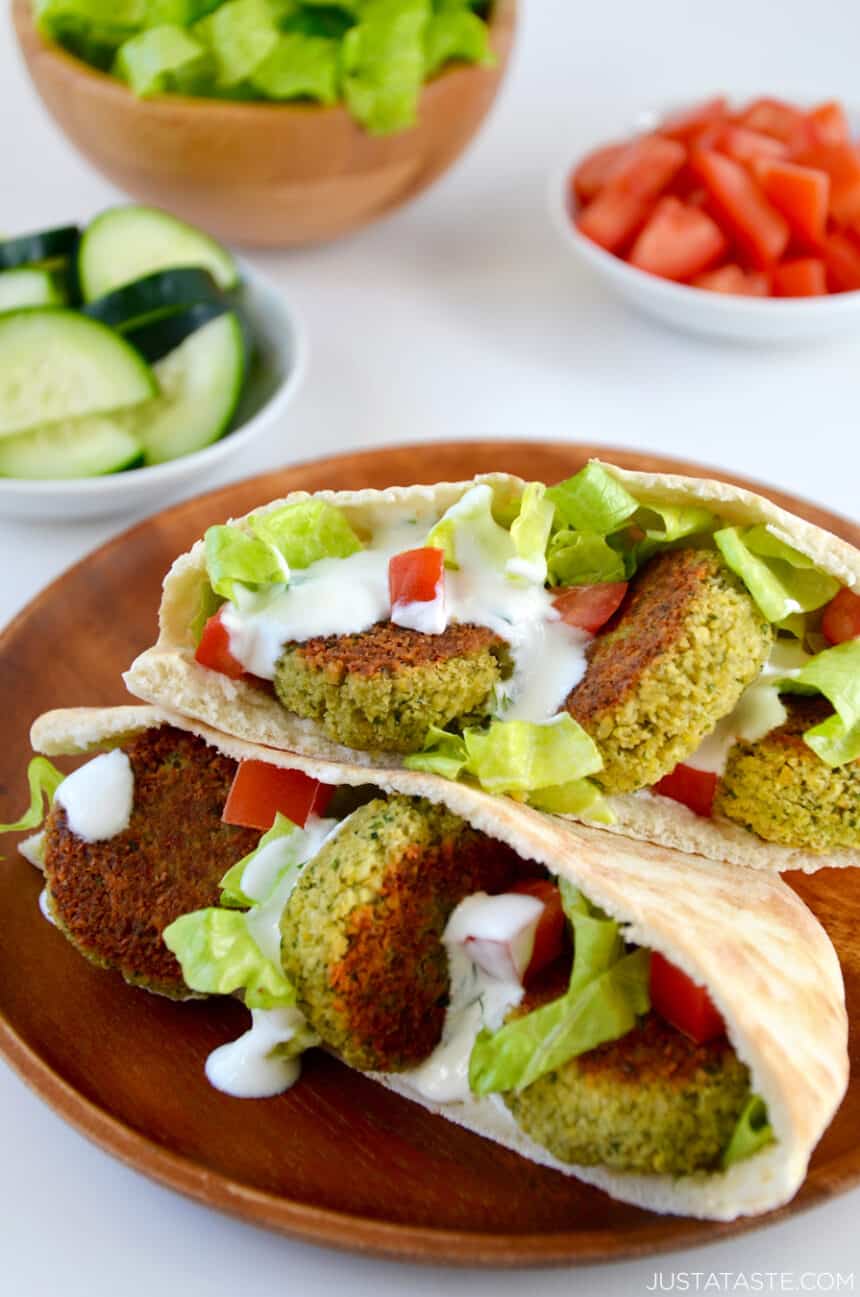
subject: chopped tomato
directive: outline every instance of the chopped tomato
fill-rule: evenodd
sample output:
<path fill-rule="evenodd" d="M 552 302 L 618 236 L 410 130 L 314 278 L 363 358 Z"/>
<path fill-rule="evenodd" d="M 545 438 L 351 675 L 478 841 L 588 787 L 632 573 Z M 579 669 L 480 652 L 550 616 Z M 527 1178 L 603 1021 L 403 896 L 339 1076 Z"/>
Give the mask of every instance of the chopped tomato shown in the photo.
<path fill-rule="evenodd" d="M 202 665 L 234 679 L 242 677 L 245 673 L 243 666 L 233 655 L 230 649 L 229 634 L 222 619 L 223 608 L 207 620 L 199 643 L 195 652 L 195 660 Z"/>
<path fill-rule="evenodd" d="M 283 768 L 260 760 L 241 760 L 235 775 L 221 816 L 224 823 L 265 830 L 271 829 L 278 811 L 300 826 L 304 826 L 310 816 L 323 814 L 335 789 L 297 770 Z"/>
<path fill-rule="evenodd" d="M 587 155 L 574 171 L 571 182 L 575 204 L 583 205 L 591 201 L 610 179 L 620 159 L 630 146 L 628 142 L 611 144 L 598 149 Z"/>
<path fill-rule="evenodd" d="M 657 951 L 651 952 L 649 987 L 652 1008 L 666 1020 L 698 1044 L 702 1044 L 725 1034 L 725 1023 L 705 988 L 697 984 L 680 969 Z"/>
<path fill-rule="evenodd" d="M 829 288 L 834 292 L 851 291 L 860 289 L 860 249 L 847 235 L 835 233 L 828 236 L 823 242 L 819 250 L 826 267 Z"/>
<path fill-rule="evenodd" d="M 543 903 L 544 908 L 537 925 L 531 957 L 523 978 L 525 984 L 551 963 L 561 954 L 564 940 L 565 920 L 559 888 L 548 879 L 528 879 L 516 884 L 510 889 L 514 892 L 534 896 Z"/>
<path fill-rule="evenodd" d="M 792 149 L 803 147 L 811 138 L 812 130 L 809 122 L 802 111 L 787 103 L 775 99 L 763 98 L 753 102 L 738 119 L 739 124 L 745 127 L 771 136 L 785 143 Z"/>
<path fill-rule="evenodd" d="M 814 245 L 824 236 L 830 195 L 830 180 L 827 172 L 781 160 L 761 159 L 754 163 L 754 173 L 766 197 L 787 219 L 795 235 L 803 242 Z"/>
<path fill-rule="evenodd" d="M 422 547 L 394 555 L 389 562 L 389 592 L 391 605 L 433 601 L 439 592 L 440 586 L 444 579 L 444 552 L 441 548 Z"/>
<path fill-rule="evenodd" d="M 826 607 L 822 622 L 822 631 L 830 644 L 834 645 L 860 638 L 860 596 L 846 587 L 839 591 Z"/>
<path fill-rule="evenodd" d="M 769 288 L 767 276 L 761 272 L 746 272 L 738 264 L 732 263 L 695 277 L 692 281 L 694 286 L 716 292 L 752 296 L 767 296 Z"/>
<path fill-rule="evenodd" d="M 847 144 L 816 145 L 797 154 L 795 161 L 803 166 L 825 172 L 830 178 L 829 210 L 836 222 L 847 225 L 860 216 L 860 152 L 851 145 Z"/>
<path fill-rule="evenodd" d="M 633 266 L 668 279 L 684 280 L 702 271 L 718 259 L 727 249 L 727 241 L 715 222 L 702 209 L 686 205 L 677 198 L 666 196 L 658 201 L 648 222 L 635 241 L 628 260 Z"/>
<path fill-rule="evenodd" d="M 783 262 L 772 270 L 772 284 L 775 295 L 782 297 L 806 297 L 826 295 L 827 291 L 826 272 L 824 262 L 816 258 L 804 258 Z"/>
<path fill-rule="evenodd" d="M 594 633 L 601 628 L 618 609 L 627 591 L 628 582 L 607 582 L 597 584 L 568 587 L 554 598 L 554 606 L 566 624 Z"/>
<path fill-rule="evenodd" d="M 808 119 L 811 124 L 816 141 L 823 144 L 841 144 L 850 142 L 850 131 L 844 111 L 840 103 L 836 101 L 828 101 L 817 106 L 808 113 Z"/>
<path fill-rule="evenodd" d="M 644 224 L 656 199 L 671 182 L 685 161 L 685 149 L 680 143 L 657 136 L 646 136 L 634 143 L 618 164 L 611 177 L 597 195 L 579 215 L 578 225 L 585 235 L 609 251 L 616 251 L 627 243 Z"/>
<path fill-rule="evenodd" d="M 727 111 L 727 101 L 725 97 L 718 96 L 686 110 L 682 110 L 665 118 L 656 129 L 662 135 L 684 141 L 708 125 L 725 120 Z"/>
<path fill-rule="evenodd" d="M 728 124 L 723 127 L 716 137 L 713 147 L 739 162 L 747 163 L 759 158 L 782 158 L 788 155 L 788 146 L 783 142 L 769 135 L 745 127 Z"/>
<path fill-rule="evenodd" d="M 699 176 L 721 218 L 723 226 L 744 250 L 755 267 L 765 269 L 780 258 L 789 240 L 789 228 L 784 218 L 766 199 L 744 166 L 714 151 L 698 150 L 691 155 L 690 164 Z"/>
<path fill-rule="evenodd" d="M 703 817 L 711 817 L 718 776 L 714 773 L 704 771 L 679 763 L 672 771 L 653 786 L 653 791 L 685 805 L 696 814 Z"/>

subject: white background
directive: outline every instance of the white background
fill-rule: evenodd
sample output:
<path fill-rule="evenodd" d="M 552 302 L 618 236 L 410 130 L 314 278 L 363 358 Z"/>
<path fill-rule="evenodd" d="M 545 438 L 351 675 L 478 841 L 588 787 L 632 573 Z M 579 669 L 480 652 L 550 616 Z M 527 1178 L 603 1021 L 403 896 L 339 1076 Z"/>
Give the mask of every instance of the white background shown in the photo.
<path fill-rule="evenodd" d="M 309 379 L 283 428 L 249 456 L 236 475 L 354 447 L 461 437 L 575 439 L 660 450 L 724 466 L 807 495 L 848 516 L 857 516 L 859 340 L 786 350 L 744 349 L 679 337 L 625 312 L 575 266 L 553 236 L 545 211 L 546 176 L 557 162 L 625 127 L 642 107 L 725 89 L 751 94 L 768 90 L 810 99 L 856 95 L 860 7 L 844 0 L 724 0 L 715 7 L 684 0 L 525 1 L 515 58 L 500 100 L 480 139 L 457 168 L 412 207 L 340 245 L 298 253 L 256 256 L 308 321 L 312 353 Z M 857 1226 L 860 1190 L 780 1226 L 695 1252 L 602 1268 L 522 1274 L 420 1269 L 333 1253 L 279 1239 L 208 1212 L 148 1183 L 105 1156 L 63 1125 L 0 1063 L 0 1294 L 133 1297 L 158 1293 L 234 1297 L 267 1293 L 468 1293 L 475 1294 L 636 1294 L 678 1271 L 721 1272 L 782 1272 L 783 1278 L 761 1277 L 762 1291 L 800 1290 L 805 1272 L 860 1271 Z M 42 110 L 18 62 L 8 21 L 0 17 L 0 225 L 10 233 L 87 218 L 118 196 L 73 153 Z M 0 623 L 6 620 L 44 583 L 132 519 L 98 523 L 0 524 Z"/>

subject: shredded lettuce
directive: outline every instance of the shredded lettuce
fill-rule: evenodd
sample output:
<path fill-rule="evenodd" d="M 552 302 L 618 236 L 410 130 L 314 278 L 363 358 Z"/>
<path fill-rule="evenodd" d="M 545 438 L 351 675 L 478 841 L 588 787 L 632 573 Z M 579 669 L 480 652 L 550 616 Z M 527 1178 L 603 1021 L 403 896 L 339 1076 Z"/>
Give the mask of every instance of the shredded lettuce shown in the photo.
<path fill-rule="evenodd" d="M 205 558 L 210 587 L 217 594 L 228 600 L 234 600 L 237 584 L 256 590 L 278 583 L 289 581 L 289 567 L 275 547 L 234 527 L 223 525 L 209 527 L 205 535 Z"/>
<path fill-rule="evenodd" d="M 532 482 L 527 485 L 521 498 L 520 509 L 510 528 L 510 536 L 516 552 L 515 558 L 507 560 L 506 569 L 510 575 L 525 577 L 542 585 L 547 579 L 547 566 L 546 551 L 554 516 L 554 506 L 546 497 L 546 488 L 542 483 Z"/>
<path fill-rule="evenodd" d="M 550 541 L 548 553 L 548 575 L 551 584 L 569 586 L 624 581 L 629 575 L 624 556 L 609 544 L 604 537 L 592 532 L 578 532 L 571 530 L 563 530 L 555 533 Z"/>
<path fill-rule="evenodd" d="M 854 639 L 825 650 L 814 657 L 794 676 L 777 680 L 776 687 L 782 692 L 822 694 L 833 706 L 836 714 L 806 731 L 804 741 L 828 766 L 837 767 L 860 758 L 860 639 Z"/>
<path fill-rule="evenodd" d="M 359 22 L 345 34 L 342 45 L 343 90 L 346 103 L 353 116 L 372 134 L 383 134 L 408 128 L 414 124 L 417 114 L 417 104 L 425 73 L 424 37 L 430 15 L 430 0 L 366 0 L 359 13 Z"/>
<path fill-rule="evenodd" d="M 639 504 L 629 492 L 599 464 L 589 463 L 574 476 L 548 489 L 547 498 L 555 505 L 558 518 L 565 529 L 605 536 L 618 530 L 639 509 Z"/>
<path fill-rule="evenodd" d="M 812 611 L 824 605 L 835 595 L 840 587 L 836 579 L 818 570 L 809 558 L 774 536 L 763 526 L 745 528 L 734 527 L 721 529 L 714 533 L 714 540 L 730 568 L 741 578 L 763 614 L 771 623 L 780 623 L 793 614 Z"/>
<path fill-rule="evenodd" d="M 188 93 L 203 84 L 211 70 L 211 61 L 205 49 L 178 25 L 166 24 L 148 29 L 123 43 L 119 50 L 113 70 L 114 74 L 129 85 L 137 96 L 144 97 L 170 92 Z"/>
<path fill-rule="evenodd" d="M 250 525 L 255 536 L 278 552 L 292 569 L 303 569 L 324 558 L 345 558 L 362 549 L 362 545 L 342 511 L 327 502 L 317 499 L 308 499 L 265 514 L 252 515 Z"/>
<path fill-rule="evenodd" d="M 278 32 L 272 7 L 267 0 L 229 0 L 192 26 L 193 36 L 210 50 L 215 64 L 217 84 L 223 88 L 232 88 L 251 78 L 257 68 L 271 53 L 277 43 Z"/>
<path fill-rule="evenodd" d="M 223 877 L 220 884 L 221 891 L 220 904 L 225 907 L 247 909 L 259 903 L 261 898 L 250 897 L 243 892 L 241 884 L 246 868 L 259 857 L 261 851 L 272 843 L 284 840 L 302 832 L 296 824 L 281 812 L 277 812 L 272 826 L 260 839 L 256 848 L 233 865 Z M 294 853 L 285 851 L 281 865 L 272 881 L 271 891 L 281 878 L 284 871 L 294 863 Z"/>
<path fill-rule="evenodd" d="M 338 98 L 339 41 L 322 36 L 295 31 L 279 34 L 276 43 L 254 71 L 250 82 L 272 100 L 286 100 L 305 98 L 327 105 L 336 103 Z"/>
<path fill-rule="evenodd" d="M 447 5 L 432 14 L 426 28 L 424 44 L 424 77 L 430 77 L 448 62 L 456 60 L 483 65 L 494 65 L 495 58 L 489 43 L 488 27 L 471 9 L 467 4 Z"/>
<path fill-rule="evenodd" d="M 766 1105 L 761 1097 L 755 1094 L 750 1094 L 722 1157 L 722 1168 L 726 1169 L 735 1163 L 748 1158 L 775 1140 L 768 1119 Z"/>
<path fill-rule="evenodd" d="M 17 821 L 0 825 L 0 833 L 25 831 L 38 829 L 41 825 L 47 810 L 52 803 L 57 789 L 65 777 L 48 759 L 42 756 L 31 758 L 27 770 L 27 778 L 29 787 L 30 801 L 28 808 Z"/>
<path fill-rule="evenodd" d="M 296 992 L 277 964 L 265 957 L 249 931 L 244 913 L 237 910 L 212 907 L 183 915 L 165 928 L 162 938 L 180 963 L 184 980 L 191 989 L 202 993 L 227 995 L 241 990 L 247 1007 L 269 1009 L 295 1004 Z"/>
<path fill-rule="evenodd" d="M 650 952 L 642 947 L 627 954 L 617 923 L 595 907 L 568 881 L 559 881 L 563 907 L 574 929 L 574 962 L 568 990 L 562 997 L 524 1016 L 513 1019 L 493 1034 L 484 1029 L 475 1042 L 469 1062 L 470 1089 L 478 1095 L 523 1089 L 546 1074 L 603 1043 L 620 1038 L 636 1025 L 637 1017 L 650 1009 L 649 990 Z"/>

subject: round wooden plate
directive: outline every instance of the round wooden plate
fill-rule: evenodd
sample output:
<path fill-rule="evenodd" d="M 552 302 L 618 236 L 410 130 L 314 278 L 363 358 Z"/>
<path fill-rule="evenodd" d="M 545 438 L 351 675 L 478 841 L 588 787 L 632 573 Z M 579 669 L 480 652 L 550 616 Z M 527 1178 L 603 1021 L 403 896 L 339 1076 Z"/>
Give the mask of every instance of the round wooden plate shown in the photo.
<path fill-rule="evenodd" d="M 128 988 L 119 977 L 90 967 L 38 913 L 39 876 L 15 852 L 0 863 L 0 1051 L 38 1093 L 81 1132 L 146 1175 L 213 1207 L 304 1239 L 393 1257 L 496 1265 L 566 1263 L 635 1256 L 720 1238 L 806 1208 L 860 1181 L 860 1079 L 853 1080 L 841 1110 L 816 1151 L 806 1183 L 792 1203 L 769 1217 L 719 1224 L 649 1214 L 528 1162 L 430 1115 L 316 1052 L 308 1058 L 299 1085 L 276 1099 L 255 1102 L 231 1100 L 208 1086 L 202 1067 L 210 1049 L 243 1031 L 248 1015 L 232 1001 L 178 1005 Z M 285 469 L 183 503 L 135 527 L 98 550 L 37 596 L 0 637 L 0 714 L 5 719 L 0 764 L 0 822 L 21 813 L 30 721 L 49 707 L 128 701 L 118 674 L 154 637 L 161 578 L 172 560 L 207 527 L 294 489 L 375 487 L 464 477 L 497 468 L 548 481 L 563 479 L 596 453 L 627 467 L 706 474 L 707 469 L 658 457 L 583 445 L 516 443 L 455 443 L 352 454 Z M 860 1016 L 860 872 L 823 870 L 812 878 L 792 877 L 792 882 L 827 927 L 843 962 L 850 1012 Z M 860 545 L 860 528 L 801 501 L 760 487 L 779 503 Z M 857 1029 L 852 1034 L 852 1064 L 859 1065 Z"/>

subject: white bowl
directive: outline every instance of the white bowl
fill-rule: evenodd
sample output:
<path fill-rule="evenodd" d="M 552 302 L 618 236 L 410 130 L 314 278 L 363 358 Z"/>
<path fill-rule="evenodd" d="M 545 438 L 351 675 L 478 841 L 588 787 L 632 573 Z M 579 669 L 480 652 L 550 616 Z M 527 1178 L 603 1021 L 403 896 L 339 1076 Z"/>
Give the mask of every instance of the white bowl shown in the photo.
<path fill-rule="evenodd" d="M 241 302 L 255 340 L 255 357 L 231 431 L 210 446 L 164 464 L 97 477 L 60 480 L 0 479 L 0 518 L 19 517 L 52 522 L 126 514 L 161 505 L 187 489 L 196 488 L 220 465 L 241 455 L 248 445 L 280 420 L 303 378 L 307 361 L 307 346 L 301 321 L 276 287 L 242 260 L 239 264 L 243 285 Z"/>
<path fill-rule="evenodd" d="M 678 330 L 734 341 L 770 344 L 821 341 L 840 333 L 860 332 L 860 290 L 814 298 L 756 298 L 724 294 L 666 280 L 628 264 L 591 241 L 575 225 L 568 197 L 570 176 L 581 158 L 607 141 L 603 138 L 557 169 L 551 177 L 549 200 L 551 218 L 565 245 L 615 294 L 640 311 Z M 650 113 L 639 121 L 636 130 L 654 123 L 654 116 Z"/>

